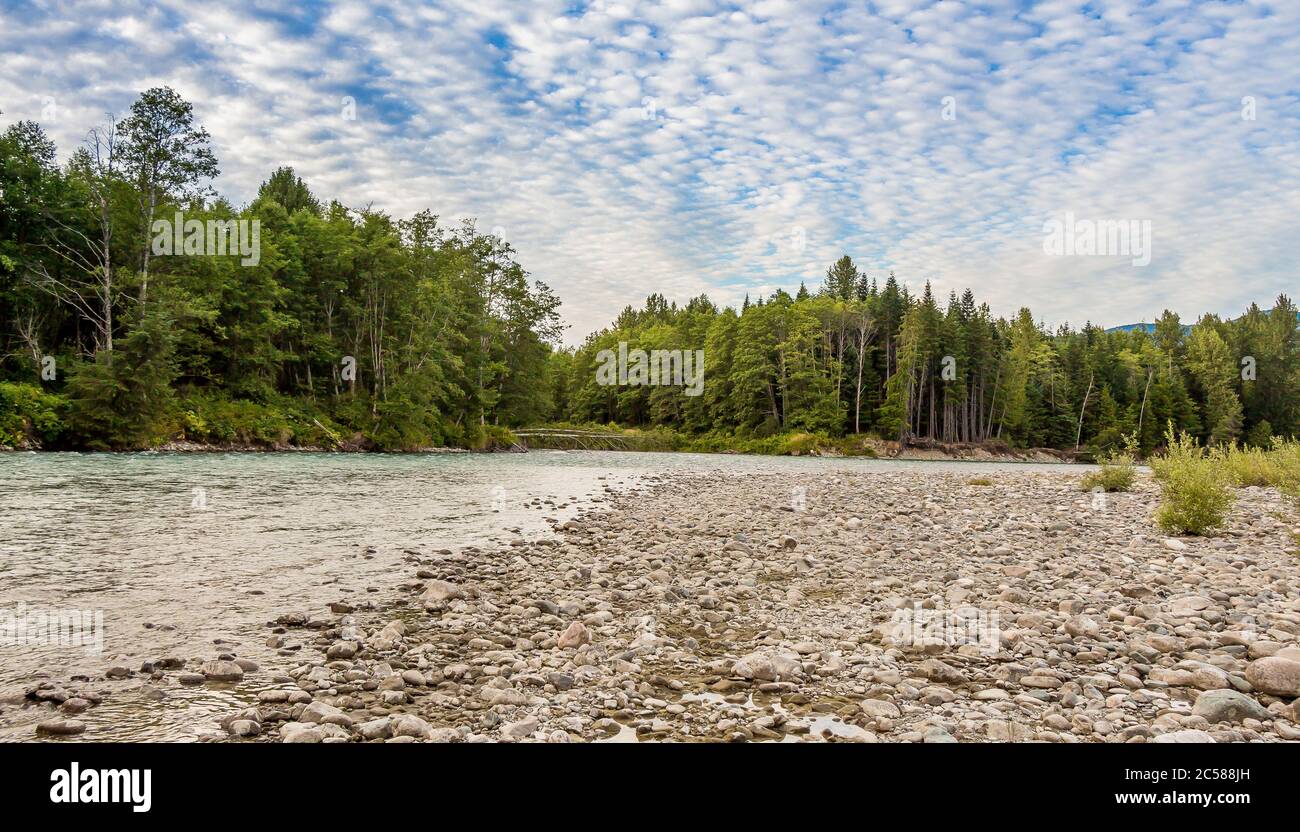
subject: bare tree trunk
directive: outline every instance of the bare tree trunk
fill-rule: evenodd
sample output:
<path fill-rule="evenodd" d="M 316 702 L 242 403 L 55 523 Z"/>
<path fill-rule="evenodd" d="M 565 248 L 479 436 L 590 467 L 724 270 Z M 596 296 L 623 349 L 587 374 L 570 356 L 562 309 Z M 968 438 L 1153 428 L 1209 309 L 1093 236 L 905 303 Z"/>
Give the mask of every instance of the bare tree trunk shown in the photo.
<path fill-rule="evenodd" d="M 994 416 L 996 409 L 997 396 L 1002 368 L 1000 362 L 995 376 L 992 396 L 990 400 L 990 404 L 987 422 L 984 429 L 982 438 L 987 438 L 991 436 Z"/>
<path fill-rule="evenodd" d="M 42 354 L 39 344 L 39 333 L 40 323 L 35 312 L 31 312 L 17 321 L 16 332 L 21 342 L 25 344 L 32 357 L 33 363 L 39 374 L 41 365 Z"/>
<path fill-rule="evenodd" d="M 1142 429 L 1145 407 L 1148 399 L 1149 388 L 1154 374 L 1154 370 L 1150 370 L 1148 374 L 1148 378 L 1144 389 L 1144 393 L 1140 410 L 1139 420 L 1137 428 L 1137 441 L 1139 445 L 1141 443 Z"/>
<path fill-rule="evenodd" d="M 1076 439 L 1076 450 L 1080 447 L 1082 427 L 1087 404 L 1090 396 L 1090 392 L 1093 384 L 1094 374 L 1090 372 L 1090 379 L 1081 408 Z"/>
<path fill-rule="evenodd" d="M 861 400 L 863 387 L 862 383 L 864 362 L 863 351 L 860 334 L 859 338 L 857 362 L 857 371 L 855 392 L 854 434 L 860 433 Z"/>
<path fill-rule="evenodd" d="M 854 434 L 860 433 L 861 400 L 863 391 L 863 374 L 866 361 L 866 345 L 874 334 L 875 330 L 874 324 L 868 321 L 864 312 L 858 322 L 857 331 L 857 376 L 855 402 Z"/>
<path fill-rule="evenodd" d="M 111 253 L 113 231 L 109 190 L 116 175 L 116 126 L 110 117 L 107 127 L 92 129 L 85 143 L 90 159 L 90 194 L 98 209 L 98 239 L 94 239 L 55 216 L 48 217 L 62 232 L 61 238 L 44 246 L 81 275 L 74 278 L 57 277 L 39 263 L 31 272 L 39 288 L 72 307 L 95 326 L 95 352 L 108 351 L 110 361 L 113 343 L 115 287 Z"/>
<path fill-rule="evenodd" d="M 150 235 L 157 204 L 157 196 L 156 191 L 151 183 L 149 193 L 149 199 L 144 226 L 145 236 L 142 264 L 142 279 L 140 295 L 140 307 L 139 314 L 143 320 L 147 298 L 151 250 L 151 240 Z"/>

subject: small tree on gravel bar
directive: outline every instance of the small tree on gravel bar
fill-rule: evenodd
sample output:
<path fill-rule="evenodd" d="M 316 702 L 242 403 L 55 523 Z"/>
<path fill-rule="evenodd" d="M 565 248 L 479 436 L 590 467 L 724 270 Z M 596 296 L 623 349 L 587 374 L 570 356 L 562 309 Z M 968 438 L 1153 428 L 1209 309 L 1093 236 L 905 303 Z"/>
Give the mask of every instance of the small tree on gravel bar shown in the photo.
<path fill-rule="evenodd" d="M 1136 462 L 1137 452 L 1136 433 L 1125 437 L 1125 450 L 1111 452 L 1099 460 L 1100 470 L 1085 475 L 1080 485 L 1085 492 L 1099 488 L 1106 492 L 1123 492 L 1131 490 L 1137 476 Z"/>
<path fill-rule="evenodd" d="M 1154 474 L 1162 489 L 1162 503 L 1155 516 L 1158 526 L 1169 533 L 1201 535 L 1222 527 L 1235 500 L 1228 468 L 1224 463 L 1221 453 L 1200 447 L 1196 440 L 1184 432 L 1175 434 L 1171 423 L 1166 434 L 1168 448 L 1164 456 L 1152 460 L 1151 465 Z"/>

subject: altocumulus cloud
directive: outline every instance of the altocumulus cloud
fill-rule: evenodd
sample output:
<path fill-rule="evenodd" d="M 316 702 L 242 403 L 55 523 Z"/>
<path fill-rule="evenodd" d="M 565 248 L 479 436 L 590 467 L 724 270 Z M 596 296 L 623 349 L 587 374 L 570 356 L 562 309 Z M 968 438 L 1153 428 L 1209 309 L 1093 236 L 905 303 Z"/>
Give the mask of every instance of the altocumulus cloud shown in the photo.
<path fill-rule="evenodd" d="M 406 216 L 428 206 L 449 220 L 472 216 L 513 243 L 526 267 L 561 293 L 574 341 L 653 290 L 680 300 L 702 292 L 732 304 L 749 292 L 817 283 L 829 262 L 846 251 L 873 275 L 892 269 L 912 286 L 933 279 L 939 292 L 971 285 L 1003 315 L 1026 303 L 1047 321 L 1121 323 L 1171 307 L 1187 315 L 1207 310 L 1229 313 L 1295 287 L 1292 225 L 1300 203 L 1300 4 L 1145 2 L 819 2 L 815 0 L 616 2 L 442 0 L 428 3 L 340 2 L 287 11 L 278 3 L 11 2 L 0 9 L 0 125 L 28 117 L 41 121 L 67 155 L 106 111 L 122 112 L 143 88 L 168 83 L 195 104 L 224 164 L 219 191 L 246 202 L 273 167 L 291 163 L 320 194 Z M 1082 217 L 1149 219 L 1154 233 L 1152 265 L 1135 270 L 1126 258 L 1046 257 L 1042 223 L 1067 211 Z M 1241 117 L 1245 98 L 1254 101 L 1254 119 Z"/>

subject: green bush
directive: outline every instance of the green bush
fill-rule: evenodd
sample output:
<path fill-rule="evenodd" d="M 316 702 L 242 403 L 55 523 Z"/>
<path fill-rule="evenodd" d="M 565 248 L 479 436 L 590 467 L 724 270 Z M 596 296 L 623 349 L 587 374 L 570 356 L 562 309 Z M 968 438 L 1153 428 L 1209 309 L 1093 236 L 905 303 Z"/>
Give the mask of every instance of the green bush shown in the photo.
<path fill-rule="evenodd" d="M 341 443 L 348 432 L 309 402 L 274 395 L 264 402 L 228 399 L 217 393 L 190 393 L 181 400 L 175 422 L 177 432 L 182 438 L 201 444 L 251 446 L 282 449 L 287 446 L 330 448 Z"/>
<path fill-rule="evenodd" d="M 1100 470 L 1086 474 L 1081 481 L 1082 490 L 1091 492 L 1099 489 L 1106 492 L 1123 492 L 1131 490 L 1136 478 L 1136 470 L 1132 467 L 1109 465 L 1104 465 Z"/>
<path fill-rule="evenodd" d="M 36 385 L 4 382 L 0 384 L 0 446 L 17 447 L 28 445 L 48 446 L 56 442 L 65 430 L 66 399 L 59 395 L 48 393 Z"/>
<path fill-rule="evenodd" d="M 773 435 L 761 430 L 749 435 L 740 430 L 735 433 L 715 432 L 689 437 L 680 437 L 675 449 L 706 453 L 729 452 L 760 455 L 832 455 L 876 457 L 877 453 L 864 436 L 834 438 L 823 432 L 793 432 Z"/>
<path fill-rule="evenodd" d="M 606 434 L 618 434 L 621 441 L 616 445 L 624 450 L 647 451 L 682 451 L 700 453 L 738 453 L 760 455 L 818 455 L 877 456 L 864 437 L 834 438 L 823 432 L 796 431 L 770 435 L 766 430 L 748 431 L 741 429 L 734 432 L 715 431 L 699 434 L 687 434 L 667 427 L 645 428 L 626 428 L 613 424 L 556 422 L 531 427 L 559 430 L 583 430 Z M 565 442 L 558 438 L 529 438 L 530 447 L 576 447 L 575 443 Z M 471 448 L 478 444 L 466 443 Z"/>
<path fill-rule="evenodd" d="M 830 441 L 827 437 L 805 432 L 799 432 L 786 436 L 783 440 L 778 451 L 778 454 L 798 456 L 819 453 L 831 445 Z"/>
<path fill-rule="evenodd" d="M 1239 487 L 1253 486 L 1264 487 L 1280 485 L 1281 473 L 1278 455 L 1257 447 L 1243 447 L 1229 446 L 1222 455 L 1222 460 L 1234 484 Z"/>
<path fill-rule="evenodd" d="M 1167 435 L 1168 448 L 1164 456 L 1151 460 L 1153 472 L 1162 489 L 1162 503 L 1156 514 L 1156 523 L 1168 533 L 1201 535 L 1223 526 L 1235 498 L 1230 486 L 1231 478 L 1221 452 L 1208 452 L 1197 444 L 1196 440 L 1184 433 L 1175 436 L 1171 426 Z"/>
<path fill-rule="evenodd" d="M 1221 455 L 1222 463 L 1236 486 L 1275 487 L 1294 502 L 1300 509 L 1300 441 L 1272 438 L 1270 450 L 1264 450 L 1258 447 L 1229 447 Z"/>
<path fill-rule="evenodd" d="M 212 396 L 194 396 L 184 400 L 181 427 L 185 439 L 202 443 L 248 445 L 278 447 L 288 443 L 294 432 L 291 421 L 276 408 L 249 401 L 234 401 Z"/>
<path fill-rule="evenodd" d="M 473 449 L 478 450 L 486 450 L 509 449 L 519 444 L 518 438 L 507 428 L 494 425 L 484 425 L 478 443 Z"/>
<path fill-rule="evenodd" d="M 1275 485 L 1296 504 L 1297 510 L 1300 510 L 1300 441 L 1294 440 L 1286 441 L 1276 440 L 1270 453 L 1273 462 L 1275 474 Z"/>
<path fill-rule="evenodd" d="M 436 416 L 429 407 L 420 405 L 403 395 L 398 394 L 386 401 L 381 401 L 373 406 L 374 421 L 365 427 L 364 433 L 376 449 L 384 451 L 412 451 L 441 446 L 443 441 Z"/>
<path fill-rule="evenodd" d="M 1130 436 L 1125 438 L 1125 450 L 1111 453 L 1099 460 L 1100 470 L 1088 473 L 1082 478 L 1081 487 L 1084 491 L 1093 491 L 1100 489 L 1106 492 L 1125 492 L 1131 490 L 1137 476 L 1136 463 L 1136 437 Z"/>

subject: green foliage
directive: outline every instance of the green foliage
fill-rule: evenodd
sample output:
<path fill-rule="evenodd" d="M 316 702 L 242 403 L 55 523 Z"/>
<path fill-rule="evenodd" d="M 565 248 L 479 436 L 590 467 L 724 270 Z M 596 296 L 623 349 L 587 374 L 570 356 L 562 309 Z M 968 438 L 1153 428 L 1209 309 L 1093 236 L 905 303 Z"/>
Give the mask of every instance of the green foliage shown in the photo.
<path fill-rule="evenodd" d="M 1277 477 L 1276 486 L 1295 503 L 1296 510 L 1300 512 L 1300 441 L 1279 441 L 1275 443 L 1271 452 Z"/>
<path fill-rule="evenodd" d="M 862 442 L 861 438 L 845 437 L 833 437 L 823 433 L 811 433 L 799 431 L 773 435 L 747 438 L 736 435 L 715 433 L 702 437 L 685 439 L 682 444 L 685 450 L 701 452 L 730 452 L 763 455 L 804 456 L 812 455 L 825 456 L 876 456 L 875 450 Z"/>
<path fill-rule="evenodd" d="M 1275 438 L 1267 450 L 1256 447 L 1241 447 L 1231 446 L 1223 450 L 1222 460 L 1234 483 L 1239 486 L 1275 487 L 1300 505 L 1300 441 Z"/>
<path fill-rule="evenodd" d="M 21 447 L 31 445 L 48 448 L 56 443 L 65 429 L 66 399 L 56 394 L 48 393 L 36 385 L 0 382 L 0 447 Z"/>
<path fill-rule="evenodd" d="M 307 415 L 298 411 L 288 402 L 272 404 L 233 400 L 210 394 L 198 393 L 185 398 L 178 404 L 180 431 L 184 439 L 195 442 L 222 446 L 282 448 L 292 444 L 307 446 L 328 446 L 329 442 L 325 432 L 315 426 Z"/>
<path fill-rule="evenodd" d="M 1275 436 L 1271 425 L 1266 418 L 1256 424 L 1252 427 L 1244 440 L 1244 444 L 1248 447 L 1262 449 L 1268 449 L 1273 443 Z"/>
<path fill-rule="evenodd" d="M 1156 523 L 1165 531 L 1176 534 L 1203 535 L 1222 527 L 1235 498 L 1230 487 L 1231 479 L 1220 453 L 1202 448 L 1196 440 L 1185 433 L 1175 434 L 1171 425 L 1167 434 L 1166 454 L 1151 461 L 1152 470 L 1162 489 L 1162 503 L 1156 513 Z"/>
<path fill-rule="evenodd" d="M 145 91 L 132 105 L 127 115 L 117 126 L 123 167 L 127 176 L 153 204 L 168 198 L 194 194 L 195 185 L 216 176 L 219 171 L 215 156 L 208 146 L 210 138 L 206 130 L 194 123 L 192 106 L 169 87 L 157 87 Z"/>
<path fill-rule="evenodd" d="M 151 313 L 114 350 L 101 350 L 93 362 L 76 365 L 70 376 L 67 387 L 69 402 L 69 433 L 83 446 L 97 450 L 114 450 L 149 448 L 166 441 L 172 432 L 174 393 L 171 385 L 175 377 L 174 338 L 169 322 Z"/>
<path fill-rule="evenodd" d="M 813 434 L 798 432 L 784 438 L 780 446 L 779 454 L 796 456 L 814 454 L 829 440 L 824 434 L 820 436 Z"/>
<path fill-rule="evenodd" d="M 1086 474 L 1082 479 L 1081 484 L 1082 489 L 1086 491 L 1092 491 L 1100 489 L 1106 492 L 1123 492 L 1131 490 L 1136 478 L 1136 469 L 1130 465 L 1104 464 L 1100 470 Z"/>
<path fill-rule="evenodd" d="M 809 455 L 874 457 L 878 454 L 866 436 L 836 438 L 825 434 L 814 434 L 800 431 L 758 436 L 714 431 L 702 434 L 689 434 L 662 427 L 645 429 L 620 427 L 616 424 L 582 423 L 549 423 L 534 429 L 545 431 L 584 431 L 603 436 L 616 435 L 620 441 L 612 442 L 595 440 L 579 441 L 561 436 L 545 437 L 529 437 L 527 443 L 531 448 L 559 448 L 567 450 L 585 448 L 649 451 L 680 451 L 700 453 L 739 453 L 761 455 L 805 456 Z"/>
<path fill-rule="evenodd" d="M 1124 448 L 1135 460 L 1161 448 L 1165 423 L 1209 443 L 1225 442 L 1245 432 L 1257 442 L 1271 432 L 1293 437 L 1300 428 L 1300 351 L 1293 303 L 1282 295 L 1271 312 L 1252 311 L 1232 323 L 1209 318 L 1187 329 L 1171 311 L 1160 316 L 1152 331 L 1105 331 L 1095 326 L 1047 332 L 1026 308 L 1010 321 L 998 319 L 968 291 L 941 306 L 928 286 L 915 298 L 891 276 L 881 291 L 845 256 L 831 265 L 821 291 L 793 296 L 781 290 L 736 309 L 718 309 L 702 297 L 681 308 L 656 294 L 648 297 L 643 309 L 625 308 L 609 328 L 591 335 L 579 349 L 552 354 L 554 419 L 669 427 L 696 438 L 697 448 L 730 447 L 733 440 L 759 440 L 794 432 L 842 437 L 870 433 L 906 443 L 948 442 L 1075 449 L 1102 459 Z M 627 349 L 704 349 L 707 370 L 703 394 L 694 399 L 673 388 L 598 384 L 596 356 L 625 344 Z M 1248 380 L 1238 373 L 1236 354 L 1248 348 L 1267 370 Z M 1107 481 L 1121 487 L 1128 474 L 1108 471 Z"/>
<path fill-rule="evenodd" d="M 319 201 L 290 167 L 272 172 L 252 205 L 238 211 L 209 191 L 218 163 L 190 105 L 169 88 L 145 91 L 123 119 L 95 130 L 64 171 L 56 168 L 54 147 L 35 123 L 14 124 L 0 138 L 0 331 L 0 379 L 30 380 L 42 354 L 58 353 L 70 403 L 68 440 L 78 448 L 150 447 L 178 436 L 196 441 L 274 447 L 290 444 L 387 450 L 417 450 L 449 444 L 484 448 L 508 442 L 508 435 L 488 425 L 515 426 L 547 419 L 568 391 L 544 382 L 559 333 L 558 300 L 544 284 L 530 280 L 507 241 L 478 232 L 471 222 L 445 229 L 429 211 L 405 220 Z M 153 253 L 151 220 L 172 219 L 179 212 L 202 229 L 236 221 L 258 229 L 256 256 L 234 250 L 224 254 Z M 177 406 L 178 389 L 189 406 Z"/>
<path fill-rule="evenodd" d="M 504 450 L 514 448 L 520 444 L 518 437 L 508 429 L 500 426 L 490 425 L 484 427 L 472 447 L 477 450 Z"/>
<path fill-rule="evenodd" d="M 278 202 L 289 215 L 299 210 L 306 210 L 318 216 L 321 212 L 321 206 L 306 184 L 294 171 L 291 167 L 285 166 L 275 170 L 268 179 L 261 184 L 258 194 L 259 199 L 269 199 Z"/>
<path fill-rule="evenodd" d="M 1125 492 L 1131 490 L 1137 478 L 1136 459 L 1137 438 L 1132 434 L 1124 438 L 1124 450 L 1111 452 L 1099 460 L 1100 467 L 1098 471 L 1088 473 L 1082 479 L 1081 486 L 1084 491 L 1093 491 L 1099 488 L 1106 492 Z"/>
<path fill-rule="evenodd" d="M 1205 400 L 1204 420 L 1208 430 L 1207 441 L 1212 444 L 1232 443 L 1239 435 L 1242 423 L 1242 408 L 1239 397 L 1233 385 L 1236 374 L 1230 348 L 1215 327 L 1216 320 L 1207 315 L 1192 332 L 1187 344 L 1187 361 L 1192 376 L 1202 390 Z"/>
<path fill-rule="evenodd" d="M 1233 483 L 1239 487 L 1253 486 L 1264 487 L 1280 485 L 1281 475 L 1277 456 L 1263 449 L 1256 447 L 1240 447 L 1233 445 L 1225 448 L 1222 457 L 1222 461 Z"/>

